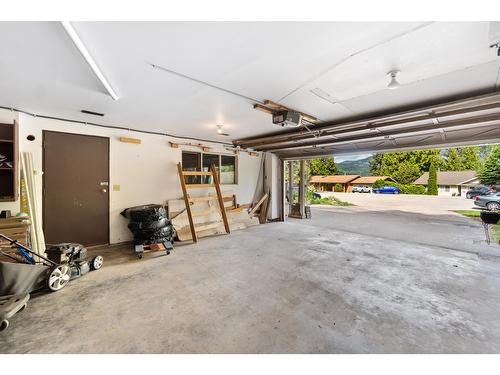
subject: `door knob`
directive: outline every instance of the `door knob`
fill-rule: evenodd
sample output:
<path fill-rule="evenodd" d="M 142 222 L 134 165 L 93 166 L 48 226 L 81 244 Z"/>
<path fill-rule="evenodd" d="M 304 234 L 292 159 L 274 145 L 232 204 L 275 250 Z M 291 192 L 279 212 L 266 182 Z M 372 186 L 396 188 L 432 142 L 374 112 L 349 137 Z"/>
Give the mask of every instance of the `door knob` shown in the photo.
<path fill-rule="evenodd" d="M 104 194 L 105 192 L 106 194 L 107 190 L 106 188 L 102 188 L 101 190 Z"/>

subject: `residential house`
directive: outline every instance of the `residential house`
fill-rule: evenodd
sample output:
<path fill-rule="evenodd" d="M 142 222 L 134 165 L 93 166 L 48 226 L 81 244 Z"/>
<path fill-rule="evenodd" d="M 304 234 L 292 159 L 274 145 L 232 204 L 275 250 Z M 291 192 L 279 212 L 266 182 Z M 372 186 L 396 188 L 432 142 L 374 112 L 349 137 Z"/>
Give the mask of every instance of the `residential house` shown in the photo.
<path fill-rule="evenodd" d="M 394 179 L 388 176 L 362 176 L 351 182 L 352 186 L 367 186 L 371 188 L 376 181 L 379 180 L 394 182 L 396 182 Z"/>
<path fill-rule="evenodd" d="M 360 175 L 331 175 L 329 176 L 311 176 L 310 182 L 317 190 L 322 191 L 333 191 L 336 184 L 342 185 L 343 192 L 348 192 L 352 191 L 352 181 L 353 181 L 360 177 Z"/>
<path fill-rule="evenodd" d="M 467 170 L 465 171 L 437 171 L 438 195 L 447 196 L 465 196 L 467 191 L 480 183 L 474 170 Z M 429 172 L 426 172 L 416 180 L 413 184 L 422 185 L 428 185 Z"/>

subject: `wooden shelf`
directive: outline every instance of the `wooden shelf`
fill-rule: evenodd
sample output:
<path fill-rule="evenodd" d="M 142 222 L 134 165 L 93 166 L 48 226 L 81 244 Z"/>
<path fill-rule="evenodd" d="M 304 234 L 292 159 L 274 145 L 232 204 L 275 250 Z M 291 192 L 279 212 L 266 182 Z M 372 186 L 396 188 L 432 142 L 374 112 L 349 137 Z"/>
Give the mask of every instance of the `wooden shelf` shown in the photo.
<path fill-rule="evenodd" d="M 14 141 L 12 140 L 0 139 L 0 143 L 14 143 Z"/>
<path fill-rule="evenodd" d="M 13 171 L 14 169 L 15 168 L 0 167 L 0 170 L 6 170 Z"/>

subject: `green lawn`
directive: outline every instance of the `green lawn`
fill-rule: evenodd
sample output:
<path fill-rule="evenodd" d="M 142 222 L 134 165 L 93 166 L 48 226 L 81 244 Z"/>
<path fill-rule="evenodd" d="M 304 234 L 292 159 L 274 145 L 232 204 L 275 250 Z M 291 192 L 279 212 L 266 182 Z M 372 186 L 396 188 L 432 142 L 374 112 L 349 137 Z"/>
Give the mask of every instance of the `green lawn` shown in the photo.
<path fill-rule="evenodd" d="M 465 216 L 473 218 L 479 218 L 480 216 L 480 210 L 456 210 L 452 211 Z"/>
<path fill-rule="evenodd" d="M 453 212 L 457 213 L 470 218 L 480 221 L 480 210 L 454 210 Z M 500 225 L 494 225 L 491 232 L 492 242 L 500 242 Z"/>

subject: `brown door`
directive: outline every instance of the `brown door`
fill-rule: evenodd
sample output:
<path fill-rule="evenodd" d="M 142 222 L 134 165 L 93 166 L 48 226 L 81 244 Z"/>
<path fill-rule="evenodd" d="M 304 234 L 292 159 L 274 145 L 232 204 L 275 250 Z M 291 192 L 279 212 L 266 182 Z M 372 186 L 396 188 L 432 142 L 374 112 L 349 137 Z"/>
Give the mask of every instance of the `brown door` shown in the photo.
<path fill-rule="evenodd" d="M 88 246 L 109 243 L 109 138 L 47 131 L 43 132 L 43 222 L 45 239 L 48 244 L 67 242 L 77 242 Z"/>

